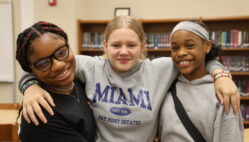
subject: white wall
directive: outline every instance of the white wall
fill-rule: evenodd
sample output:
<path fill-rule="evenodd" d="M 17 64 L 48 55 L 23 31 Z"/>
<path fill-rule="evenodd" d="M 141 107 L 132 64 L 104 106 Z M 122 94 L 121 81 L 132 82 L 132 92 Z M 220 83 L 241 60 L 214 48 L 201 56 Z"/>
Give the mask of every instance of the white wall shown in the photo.
<path fill-rule="evenodd" d="M 35 0 L 35 12 L 34 10 L 35 16 L 35 22 L 42 20 L 43 20 L 54 23 L 61 27 L 61 28 L 65 30 L 69 37 L 70 46 L 73 47 L 75 47 L 76 46 L 74 40 L 75 38 L 76 40 L 76 26 L 75 26 L 77 21 L 76 20 L 76 5 L 77 0 L 57 0 L 57 5 L 53 7 L 48 5 L 48 1 L 46 0 Z M 72 48 L 75 50 L 76 50 L 76 48 Z"/>
<path fill-rule="evenodd" d="M 97 19 L 101 20 L 112 19 L 114 16 L 114 9 L 117 7 L 131 7 L 131 16 L 136 18 L 149 19 L 183 18 L 196 17 L 219 17 L 242 16 L 249 16 L 249 0 L 181 0 L 115 0 L 57 0 L 57 6 L 53 7 L 50 7 L 47 0 L 33 0 L 34 6 L 34 21 L 44 20 L 55 23 L 65 30 L 68 34 L 70 44 L 73 49 L 74 53 L 77 53 L 77 19 Z M 0 102 L 13 102 L 12 91 L 14 86 L 12 84 L 4 83 L 0 83 Z M 14 23 L 15 39 L 17 38 L 17 34 L 21 31 L 21 27 L 20 4 L 20 0 L 13 0 L 14 12 Z M 16 78 L 19 79 L 22 71 L 17 63 L 16 70 Z M 21 101 L 21 95 L 16 88 L 16 95 L 19 102 Z M 8 95 L 1 95 L 3 94 L 10 94 Z"/>
<path fill-rule="evenodd" d="M 85 0 L 86 7 L 85 11 L 87 11 L 87 16 L 83 15 L 79 15 L 79 18 L 85 19 L 109 19 L 113 18 L 114 12 L 114 7 L 131 7 L 131 16 L 138 18 L 149 19 L 156 19 L 177 18 L 184 17 L 182 18 L 195 17 L 215 17 L 232 16 L 236 16 L 249 15 L 249 0 Z"/>
<path fill-rule="evenodd" d="M 16 88 L 15 82 L 13 83 L 9 83 L 1 82 L 0 85 L 0 103 L 13 102 L 16 100 L 15 96 L 16 92 L 15 88 Z M 14 42 L 15 40 L 19 22 L 17 21 L 19 21 L 19 17 L 20 17 L 16 10 L 20 9 L 19 8 L 19 0 L 12 0 L 12 7 L 13 11 L 11 12 L 13 12 L 14 28 Z M 0 0 L 0 2 L 6 2 L 10 0 L 8 0 Z M 14 45 L 16 44 L 14 43 L 13 43 Z M 14 50 L 13 52 L 15 52 Z M 1 68 L 0 70 L 1 72 Z"/>

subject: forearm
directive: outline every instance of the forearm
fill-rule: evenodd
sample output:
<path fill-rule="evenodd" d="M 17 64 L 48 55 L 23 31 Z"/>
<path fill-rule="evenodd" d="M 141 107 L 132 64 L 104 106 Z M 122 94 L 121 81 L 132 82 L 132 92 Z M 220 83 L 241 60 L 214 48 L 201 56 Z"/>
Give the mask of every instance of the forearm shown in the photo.
<path fill-rule="evenodd" d="M 209 61 L 206 65 L 206 70 L 209 74 L 213 76 L 213 74 L 215 74 L 217 72 L 221 70 L 225 70 L 225 68 L 221 63 L 216 60 L 213 60 Z"/>
<path fill-rule="evenodd" d="M 31 73 L 25 72 L 24 73 L 23 71 L 22 76 L 19 81 L 18 86 L 19 91 L 23 92 L 22 91 L 22 88 L 25 83 L 31 80 L 35 80 L 33 79 L 37 80 L 35 76 Z"/>

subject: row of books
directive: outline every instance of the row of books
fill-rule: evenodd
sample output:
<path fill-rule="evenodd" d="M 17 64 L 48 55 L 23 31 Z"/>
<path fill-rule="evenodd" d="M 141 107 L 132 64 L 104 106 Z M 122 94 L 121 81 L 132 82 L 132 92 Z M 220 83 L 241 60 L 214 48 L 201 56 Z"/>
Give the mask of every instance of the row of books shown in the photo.
<path fill-rule="evenodd" d="M 219 45 L 223 48 L 248 48 L 249 46 L 249 31 L 233 30 L 229 30 L 231 31 L 212 31 L 210 35 L 210 38 L 215 44 Z M 164 32 L 160 33 L 148 33 L 146 34 L 147 44 L 147 48 L 155 48 L 153 49 L 162 48 L 170 48 L 170 32 Z"/>
<path fill-rule="evenodd" d="M 149 49 L 167 48 L 170 48 L 171 44 L 170 46 L 170 33 L 163 32 L 161 33 L 149 33 L 145 34 L 146 38 L 145 36 L 147 42 L 146 44 L 146 48 Z"/>
<path fill-rule="evenodd" d="M 241 109 L 242 119 L 245 120 L 249 120 L 249 105 L 247 104 L 241 104 Z"/>
<path fill-rule="evenodd" d="M 249 56 L 221 56 L 220 59 L 221 63 L 225 66 L 226 69 L 231 71 L 232 72 L 249 72 Z"/>
<path fill-rule="evenodd" d="M 229 30 L 231 31 L 212 31 L 210 35 L 210 39 L 214 41 L 217 45 L 221 45 L 222 48 L 248 48 L 249 46 L 249 31 L 233 30 Z M 153 49 L 162 48 L 170 48 L 170 32 L 161 32 L 159 33 L 149 33 L 145 34 L 147 43 L 146 47 L 150 49 L 153 48 Z M 94 32 L 83 32 L 83 42 L 82 47 L 85 48 L 103 48 L 104 33 Z"/>
<path fill-rule="evenodd" d="M 249 80 L 247 79 L 233 79 L 238 88 L 241 95 L 242 96 L 244 96 L 249 97 Z"/>
<path fill-rule="evenodd" d="M 211 32 L 210 39 L 216 43 L 217 45 L 221 45 L 222 48 L 248 48 L 249 46 L 249 31 L 233 30 L 229 30 L 231 31 L 215 31 Z"/>
<path fill-rule="evenodd" d="M 214 41 L 216 44 L 221 45 L 222 48 L 248 48 L 249 46 L 249 31 L 233 30 L 229 30 L 231 31 L 212 31 L 210 35 L 210 39 Z M 166 48 L 170 48 L 170 32 L 162 32 L 158 33 L 149 33 L 145 34 L 145 38 L 147 42 L 146 47 L 149 49 Z M 85 48 L 103 48 L 103 43 L 104 37 L 103 33 L 95 32 L 83 32 L 83 42 L 82 47 Z"/>
<path fill-rule="evenodd" d="M 82 47 L 85 49 L 103 49 L 104 43 L 103 44 L 104 38 L 104 37 L 103 33 L 95 32 L 94 33 L 88 32 L 83 32 L 83 40 Z"/>

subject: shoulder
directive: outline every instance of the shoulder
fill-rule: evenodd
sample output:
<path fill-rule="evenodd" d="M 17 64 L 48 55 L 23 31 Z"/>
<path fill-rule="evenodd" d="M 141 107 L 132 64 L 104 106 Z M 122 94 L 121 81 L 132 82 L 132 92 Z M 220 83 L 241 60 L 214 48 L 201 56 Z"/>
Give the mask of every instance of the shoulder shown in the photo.
<path fill-rule="evenodd" d="M 228 114 L 224 111 L 224 107 L 222 106 L 221 105 L 219 109 L 218 110 L 218 114 L 217 112 L 214 124 L 214 137 L 215 139 L 219 139 L 219 142 L 226 142 L 243 141 L 243 129 L 244 131 L 243 121 L 241 115 L 242 114 L 236 115 L 233 112 L 232 106 L 231 108 L 230 106 L 230 111 Z"/>
<path fill-rule="evenodd" d="M 174 64 L 173 63 L 172 58 L 168 57 L 159 57 L 161 58 L 157 58 L 152 60 L 148 59 L 144 60 L 144 64 L 145 66 L 149 66 L 150 68 L 163 70 L 164 71 L 169 70 L 173 68 L 174 68 Z"/>
<path fill-rule="evenodd" d="M 160 63 L 168 64 L 172 64 L 173 62 L 171 57 L 162 57 L 158 58 L 151 60 L 151 63 L 155 64 Z"/>
<path fill-rule="evenodd" d="M 105 59 L 101 56 L 96 56 L 92 57 L 92 56 L 81 55 L 77 55 L 75 56 L 76 62 L 76 75 L 79 76 L 80 76 L 79 74 L 83 72 L 86 73 L 91 74 L 95 71 L 96 67 L 98 68 L 102 68 L 104 65 L 106 61 L 106 59 Z"/>
<path fill-rule="evenodd" d="M 82 82 L 78 79 L 76 78 L 74 82 L 75 84 L 76 93 L 75 91 L 76 94 L 77 92 L 76 96 L 78 93 L 80 98 L 84 103 L 88 101 L 86 94 L 85 88 L 86 84 Z"/>
<path fill-rule="evenodd" d="M 76 87 L 82 90 L 85 90 L 85 83 L 81 82 L 78 78 L 75 78 L 74 81 L 75 87 Z"/>
<path fill-rule="evenodd" d="M 52 129 L 50 130 L 56 129 L 57 126 L 62 126 L 59 124 L 62 124 L 62 120 L 59 115 L 55 112 L 56 113 L 52 116 L 47 113 L 48 112 L 43 109 L 42 110 L 42 111 L 44 115 L 48 121 L 49 122 L 45 124 L 38 119 L 39 123 L 39 125 L 37 126 L 31 122 L 30 124 L 25 121 L 23 117 L 22 118 L 20 127 L 20 131 L 21 129 L 20 133 L 22 136 L 29 135 L 40 135 L 38 134 L 39 132 L 41 136 L 43 134 L 42 132 L 46 133 L 45 129 L 46 130 Z"/>
<path fill-rule="evenodd" d="M 92 63 L 95 62 L 93 63 L 101 62 L 99 63 L 104 62 L 105 62 L 105 59 L 101 56 L 96 56 L 92 57 L 94 56 L 80 55 L 75 55 L 76 61 L 76 62 L 82 64 L 83 63 L 90 64 L 88 63 Z"/>
<path fill-rule="evenodd" d="M 47 115 L 48 123 L 44 124 L 41 121 L 40 123 L 37 127 L 33 124 L 28 124 L 22 117 L 22 121 L 20 127 L 20 133 L 19 135 L 21 140 L 27 142 L 52 142 L 56 141 L 65 142 L 71 141 L 78 142 L 86 142 L 86 140 L 80 133 L 75 130 L 66 122 L 61 118 L 57 115 L 55 113 L 55 115 L 48 118 Z"/>

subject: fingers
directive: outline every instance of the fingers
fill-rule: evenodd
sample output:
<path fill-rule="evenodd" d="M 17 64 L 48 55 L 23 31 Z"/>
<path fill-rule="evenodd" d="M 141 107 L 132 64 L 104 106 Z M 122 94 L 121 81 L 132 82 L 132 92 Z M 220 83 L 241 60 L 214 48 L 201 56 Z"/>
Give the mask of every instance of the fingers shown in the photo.
<path fill-rule="evenodd" d="M 44 97 L 48 102 L 51 106 L 55 107 L 55 104 L 52 98 L 48 93 L 44 93 Z"/>
<path fill-rule="evenodd" d="M 224 102 L 225 112 L 228 113 L 229 113 L 229 110 L 230 100 L 228 95 L 224 95 Z"/>
<path fill-rule="evenodd" d="M 23 106 L 24 104 L 26 111 L 25 109 L 24 115 L 25 119 L 27 122 L 31 122 L 31 121 L 36 125 L 40 124 L 39 123 L 36 117 L 38 117 L 43 123 L 47 123 L 47 120 L 41 108 L 42 107 L 44 107 L 47 112 L 52 115 L 54 114 L 49 104 L 50 104 L 53 106 L 55 106 L 53 100 L 49 94 L 39 86 L 37 84 L 30 86 L 27 90 L 26 88 L 25 94 L 23 98 Z"/>
<path fill-rule="evenodd" d="M 235 89 L 237 90 L 233 93 L 235 94 L 234 97 L 236 99 L 233 100 L 235 105 L 236 105 L 237 108 L 236 111 L 233 112 L 236 112 L 237 115 L 240 111 L 240 93 L 238 89 Z M 233 105 L 233 102 L 232 103 Z M 234 108 L 234 110 L 235 110 L 235 109 Z"/>
<path fill-rule="evenodd" d="M 23 111 L 22 109 L 23 112 L 22 113 L 25 120 L 29 123 L 31 122 L 31 121 L 28 116 L 26 108 L 27 107 L 23 107 Z"/>
<path fill-rule="evenodd" d="M 222 95 L 219 91 L 215 91 L 218 92 L 216 94 L 219 100 L 222 105 L 224 104 L 224 100 Z"/>
<path fill-rule="evenodd" d="M 38 119 L 37 121 L 35 114 L 34 113 L 34 112 L 33 108 L 29 106 L 27 108 L 27 113 L 32 122 L 37 126 L 38 125 L 39 125 Z"/>
<path fill-rule="evenodd" d="M 54 115 L 54 113 L 52 109 L 46 100 L 42 98 L 42 99 L 39 100 L 39 104 L 51 115 Z"/>
<path fill-rule="evenodd" d="M 54 114 L 51 108 L 48 103 L 47 103 L 45 99 L 41 98 L 39 100 L 32 103 L 28 105 L 27 104 L 25 108 L 24 106 L 23 113 L 23 115 L 25 119 L 29 124 L 30 122 L 30 118 L 35 125 L 39 125 L 39 123 L 36 117 L 36 115 L 38 116 L 40 120 L 44 123 L 47 123 L 47 120 L 43 113 L 39 104 L 40 104 L 52 115 Z"/>
<path fill-rule="evenodd" d="M 39 118 L 43 123 L 47 123 L 47 120 L 44 115 L 39 105 L 40 104 L 34 103 L 33 106 L 34 111 Z"/>
<path fill-rule="evenodd" d="M 240 112 L 240 104 L 241 98 L 239 90 L 237 94 L 238 106 L 238 112 Z"/>
<path fill-rule="evenodd" d="M 236 96 L 231 96 L 231 103 L 233 107 L 233 111 L 236 115 L 238 112 L 238 105 Z"/>
<path fill-rule="evenodd" d="M 237 91 L 233 91 L 230 95 L 230 96 L 231 106 L 232 104 L 234 114 L 238 115 L 237 114 L 240 112 L 240 95 L 239 91 L 235 90 Z"/>

